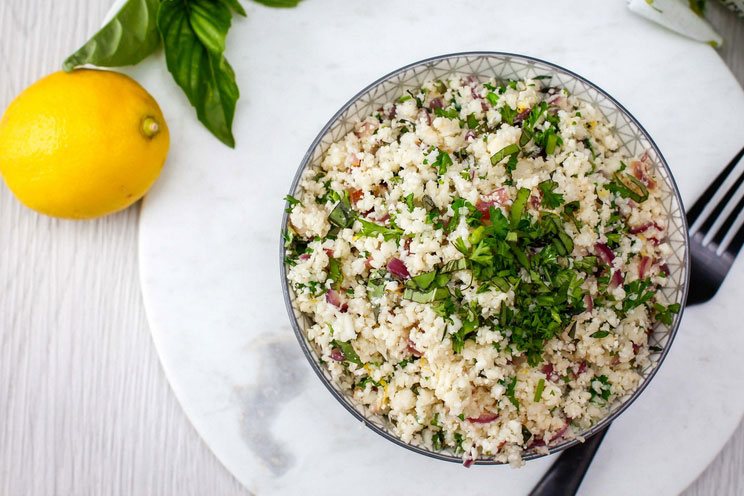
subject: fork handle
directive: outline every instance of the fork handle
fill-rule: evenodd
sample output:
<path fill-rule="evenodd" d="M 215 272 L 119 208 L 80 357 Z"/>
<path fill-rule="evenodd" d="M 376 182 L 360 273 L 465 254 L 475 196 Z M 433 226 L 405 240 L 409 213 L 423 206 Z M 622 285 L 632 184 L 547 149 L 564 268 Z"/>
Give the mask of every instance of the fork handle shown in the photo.
<path fill-rule="evenodd" d="M 529 496 L 571 496 L 575 495 L 597 450 L 603 439 L 609 426 L 607 426 L 584 442 L 567 449 L 563 452 L 543 476 L 529 494 Z"/>

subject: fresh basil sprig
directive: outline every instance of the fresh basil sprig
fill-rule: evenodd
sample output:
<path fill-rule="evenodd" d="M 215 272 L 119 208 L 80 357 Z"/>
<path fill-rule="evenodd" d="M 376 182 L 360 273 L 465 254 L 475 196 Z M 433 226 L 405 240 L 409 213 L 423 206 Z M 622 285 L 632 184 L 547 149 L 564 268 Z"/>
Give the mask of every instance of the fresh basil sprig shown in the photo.
<path fill-rule="evenodd" d="M 232 129 L 232 125 L 236 103 L 239 97 L 239 92 L 233 71 L 223 54 L 226 34 L 230 27 L 231 17 L 230 9 L 224 3 L 207 0 L 162 0 L 158 13 L 157 23 L 165 49 L 167 67 L 176 82 L 182 89 L 196 110 L 198 119 L 221 141 L 232 148 L 235 144 Z"/>
<path fill-rule="evenodd" d="M 246 12 L 237 0 L 128 0 L 108 23 L 79 49 L 64 61 L 63 69 L 68 72 L 82 65 L 88 64 L 104 67 L 117 67 L 136 64 L 155 51 L 162 41 L 168 69 L 196 110 L 198 119 L 221 141 L 232 148 L 236 145 L 232 132 L 232 124 L 239 93 L 233 69 L 224 56 L 226 34 L 231 26 L 232 12 L 245 16 Z M 295 7 L 301 0 L 254 0 L 266 6 L 284 8 Z"/>

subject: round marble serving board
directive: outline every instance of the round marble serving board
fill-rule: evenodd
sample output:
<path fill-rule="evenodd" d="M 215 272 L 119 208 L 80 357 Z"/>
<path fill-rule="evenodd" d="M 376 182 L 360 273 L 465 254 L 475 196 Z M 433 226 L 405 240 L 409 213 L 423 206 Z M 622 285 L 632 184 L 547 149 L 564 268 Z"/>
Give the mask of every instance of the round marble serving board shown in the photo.
<path fill-rule="evenodd" d="M 251 492 L 265 494 L 525 494 L 555 457 L 532 461 L 518 471 L 506 466 L 464 467 L 427 458 L 391 444 L 354 420 L 320 383 L 301 353 L 288 322 L 279 279 L 279 229 L 285 195 L 297 167 L 317 132 L 344 102 L 373 80 L 407 63 L 438 54 L 471 50 L 509 51 L 542 58 L 582 74 L 622 102 L 651 133 L 668 160 L 687 205 L 691 203 L 742 144 L 744 133 L 744 93 L 711 47 L 681 37 L 628 12 L 623 1 L 522 1 L 506 2 L 427 0 L 392 1 L 304 0 L 297 9 L 271 9 L 246 1 L 247 19 L 234 18 L 226 55 L 234 67 L 242 95 L 235 119 L 236 150 L 221 145 L 198 122 L 187 101 L 166 72 L 162 53 L 129 70 L 161 103 L 171 130 L 171 151 L 163 174 L 145 201 L 140 222 L 140 266 L 144 299 L 154 340 L 167 377 L 191 421 L 220 460 Z M 737 321 L 744 290 L 744 265 L 739 261 L 714 302 L 688 310 L 668 358 L 646 391 L 612 426 L 582 486 L 581 494 L 677 494 L 696 478 L 728 439 L 744 412 L 737 355 L 744 343 Z"/>

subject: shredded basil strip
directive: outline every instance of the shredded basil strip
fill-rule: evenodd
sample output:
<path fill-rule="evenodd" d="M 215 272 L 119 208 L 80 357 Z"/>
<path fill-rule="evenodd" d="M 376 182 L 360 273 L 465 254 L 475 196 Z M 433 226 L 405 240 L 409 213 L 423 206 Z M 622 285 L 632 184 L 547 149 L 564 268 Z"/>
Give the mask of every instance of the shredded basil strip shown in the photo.
<path fill-rule="evenodd" d="M 447 298 L 450 294 L 448 288 L 436 288 L 429 291 L 421 291 L 409 288 L 405 288 L 403 295 L 403 298 L 409 300 L 419 303 L 430 303 Z"/>
<path fill-rule="evenodd" d="M 461 270 L 465 270 L 468 268 L 467 264 L 467 260 L 463 258 L 463 259 L 454 260 L 447 263 L 439 269 L 440 274 L 454 272 Z"/>
<path fill-rule="evenodd" d="M 347 361 L 354 363 L 360 366 L 364 365 L 363 364 L 360 358 L 354 349 L 350 342 L 342 342 L 337 340 L 333 340 L 333 345 L 340 350 L 343 355 Z"/>
<path fill-rule="evenodd" d="M 437 276 L 437 271 L 432 271 L 430 272 L 423 273 L 413 277 L 411 279 L 419 289 L 424 290 L 428 289 L 430 285 L 434 282 Z"/>
<path fill-rule="evenodd" d="M 601 331 L 597 331 L 590 336 L 593 338 L 603 338 L 609 335 L 610 333 L 609 331 L 599 330 Z"/>
<path fill-rule="evenodd" d="M 519 141 L 519 147 L 523 147 L 527 145 L 533 137 L 533 133 L 529 130 L 527 129 L 523 129 Z"/>
<path fill-rule="evenodd" d="M 648 199 L 648 191 L 645 185 L 635 177 L 627 173 L 621 173 L 616 172 L 613 176 L 613 180 L 608 186 L 608 190 L 617 192 L 617 193 L 624 198 L 629 198 L 637 203 L 641 203 Z"/>
<path fill-rule="evenodd" d="M 337 203 L 337 204 L 331 212 L 328 218 L 330 223 L 341 228 L 347 228 L 352 226 L 356 217 L 355 213 L 351 208 L 350 204 L 343 200 Z"/>
<path fill-rule="evenodd" d="M 510 144 L 495 153 L 491 158 L 491 163 L 494 165 L 498 164 L 501 161 L 506 157 L 512 154 L 516 153 L 520 151 L 519 145 L 515 144 Z"/>
<path fill-rule="evenodd" d="M 530 195 L 530 190 L 526 188 L 520 188 L 514 201 L 511 210 L 510 217 L 510 226 L 512 230 L 516 229 L 522 216 L 523 211 L 525 207 L 527 201 Z"/>
<path fill-rule="evenodd" d="M 545 379 L 541 378 L 538 383 L 536 389 L 536 391 L 534 397 L 534 402 L 536 403 L 540 401 L 544 388 L 545 383 Z"/>
<path fill-rule="evenodd" d="M 558 139 L 557 135 L 551 133 L 551 134 L 548 135 L 546 144 L 545 149 L 546 154 L 549 155 L 553 154 L 555 151 Z"/>

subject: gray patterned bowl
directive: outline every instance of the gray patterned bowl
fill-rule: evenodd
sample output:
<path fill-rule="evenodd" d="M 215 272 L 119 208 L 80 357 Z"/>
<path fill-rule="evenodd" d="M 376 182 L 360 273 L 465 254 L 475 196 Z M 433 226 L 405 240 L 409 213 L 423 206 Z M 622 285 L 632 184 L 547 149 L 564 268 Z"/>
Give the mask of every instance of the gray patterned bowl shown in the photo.
<path fill-rule="evenodd" d="M 564 88 L 579 98 L 595 104 L 614 127 L 623 151 L 636 156 L 645 151 L 654 168 L 663 192 L 662 204 L 669 219 L 668 241 L 674 252 L 668 261 L 670 284 L 661 291 L 670 303 L 677 302 L 683 307 L 686 301 L 689 276 L 689 262 L 687 226 L 679 192 L 666 162 L 655 143 L 636 119 L 617 101 L 597 86 L 577 74 L 551 63 L 522 55 L 493 52 L 467 52 L 440 56 L 420 61 L 401 68 L 375 81 L 356 95 L 337 112 L 323 128 L 311 145 L 301 163 L 288 193 L 295 194 L 304 168 L 318 164 L 329 146 L 354 129 L 354 124 L 384 104 L 393 100 L 408 89 L 413 90 L 429 79 L 445 78 L 454 74 L 472 76 L 484 80 L 494 77 L 501 80 L 526 78 L 544 75 L 551 76 L 551 85 Z M 371 429 L 390 441 L 418 453 L 442 460 L 461 463 L 463 458 L 448 450 L 433 451 L 423 446 L 404 442 L 394 434 L 388 422 L 381 416 L 373 414 L 342 391 L 320 363 L 318 351 L 307 339 L 305 329 L 309 320 L 292 306 L 293 292 L 287 282 L 283 242 L 280 249 L 281 280 L 286 305 L 295 334 L 305 355 L 319 378 L 337 400 L 355 417 Z M 583 431 L 579 435 L 586 438 L 601 430 L 618 416 L 641 394 L 655 374 L 668 352 L 678 328 L 682 315 L 680 311 L 670 327 L 658 322 L 648 343 L 656 349 L 650 355 L 650 365 L 641 371 L 642 382 L 634 392 L 619 398 L 611 405 L 608 415 L 590 429 Z M 578 443 L 577 438 L 558 442 L 548 447 L 550 453 L 555 453 Z M 530 450 L 523 452 L 523 460 L 532 460 L 546 455 Z M 475 460 L 475 464 L 498 464 L 499 462 L 484 457 Z M 282 233 L 286 230 L 288 216 L 285 212 L 282 222 Z"/>

